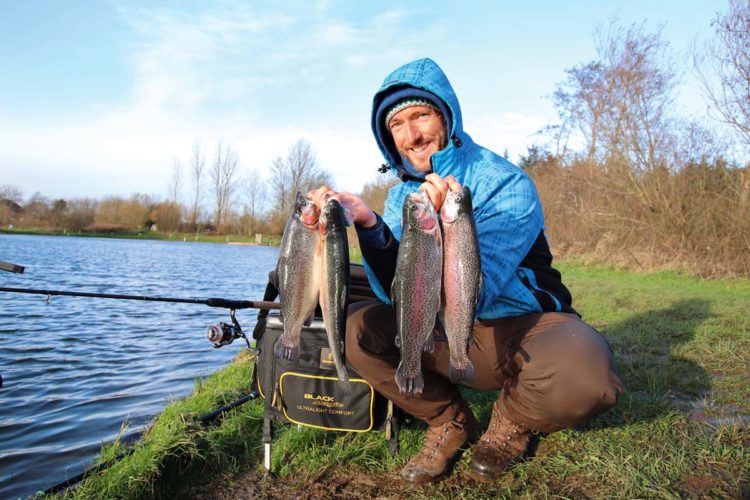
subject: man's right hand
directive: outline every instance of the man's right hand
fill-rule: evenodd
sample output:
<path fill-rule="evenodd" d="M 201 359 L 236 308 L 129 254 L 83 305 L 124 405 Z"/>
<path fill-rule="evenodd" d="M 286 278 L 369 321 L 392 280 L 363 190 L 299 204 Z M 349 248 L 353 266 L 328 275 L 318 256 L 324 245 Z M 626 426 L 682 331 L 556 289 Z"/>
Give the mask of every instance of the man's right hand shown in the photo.
<path fill-rule="evenodd" d="M 332 190 L 327 186 L 323 186 L 309 192 L 307 196 L 312 199 L 317 206 L 322 210 L 324 204 L 330 198 L 336 199 L 350 214 L 354 223 L 366 228 L 374 226 L 377 222 L 377 216 L 369 207 L 360 196 L 347 192 L 336 192 Z"/>

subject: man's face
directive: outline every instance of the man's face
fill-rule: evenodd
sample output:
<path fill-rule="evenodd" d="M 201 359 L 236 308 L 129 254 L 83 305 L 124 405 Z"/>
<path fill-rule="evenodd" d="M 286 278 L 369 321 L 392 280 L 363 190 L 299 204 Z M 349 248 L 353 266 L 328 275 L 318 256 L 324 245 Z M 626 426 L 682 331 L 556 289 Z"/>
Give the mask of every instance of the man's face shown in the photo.
<path fill-rule="evenodd" d="M 446 127 L 442 115 L 432 107 L 418 105 L 408 107 L 395 114 L 388 123 L 388 128 L 391 133 L 398 152 L 407 159 L 414 169 L 419 172 L 427 172 L 431 171 L 430 158 L 432 154 L 444 148 L 447 143 L 447 136 Z"/>

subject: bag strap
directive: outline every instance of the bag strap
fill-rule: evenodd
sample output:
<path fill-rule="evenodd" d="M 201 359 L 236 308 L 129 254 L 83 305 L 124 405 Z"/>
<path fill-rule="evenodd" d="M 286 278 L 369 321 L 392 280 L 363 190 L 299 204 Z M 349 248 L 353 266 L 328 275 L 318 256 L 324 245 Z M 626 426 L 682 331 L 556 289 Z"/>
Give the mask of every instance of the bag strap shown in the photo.
<path fill-rule="evenodd" d="M 276 271 L 272 270 L 269 274 L 268 282 L 264 293 L 263 300 L 269 302 L 274 301 L 278 295 L 278 281 Z M 266 324 L 266 319 L 269 313 L 269 309 L 260 309 L 257 317 L 257 321 L 253 331 L 252 335 L 255 340 L 259 340 L 265 330 Z"/>

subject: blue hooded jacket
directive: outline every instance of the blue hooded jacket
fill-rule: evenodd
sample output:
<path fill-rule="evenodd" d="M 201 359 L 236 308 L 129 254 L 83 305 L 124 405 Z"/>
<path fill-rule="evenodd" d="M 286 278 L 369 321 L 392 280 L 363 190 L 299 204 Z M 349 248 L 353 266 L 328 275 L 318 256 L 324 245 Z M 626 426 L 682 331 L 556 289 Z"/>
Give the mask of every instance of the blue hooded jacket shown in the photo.
<path fill-rule="evenodd" d="M 484 285 L 477 308 L 477 319 L 492 319 L 544 311 L 573 312 L 570 294 L 562 283 L 559 273 L 551 267 L 552 258 L 543 230 L 543 212 L 535 186 L 526 173 L 502 157 L 476 144 L 464 130 L 458 100 L 447 78 L 439 66 L 431 59 L 419 59 L 397 69 L 387 77 L 374 97 L 372 115 L 372 129 L 380 149 L 394 174 L 401 172 L 415 173 L 398 153 L 389 132 L 382 122 L 385 109 L 405 95 L 429 96 L 434 102 L 437 97 L 448 127 L 449 142 L 445 148 L 431 156 L 432 171 L 443 177 L 453 175 L 460 185 L 471 188 L 480 249 Z M 388 294 L 395 269 L 395 257 L 402 232 L 401 222 L 403 201 L 408 194 L 418 191 L 420 182 L 405 181 L 390 189 L 382 218 L 373 229 L 357 228 L 363 254 L 363 261 L 372 287 L 379 299 L 389 304 Z"/>

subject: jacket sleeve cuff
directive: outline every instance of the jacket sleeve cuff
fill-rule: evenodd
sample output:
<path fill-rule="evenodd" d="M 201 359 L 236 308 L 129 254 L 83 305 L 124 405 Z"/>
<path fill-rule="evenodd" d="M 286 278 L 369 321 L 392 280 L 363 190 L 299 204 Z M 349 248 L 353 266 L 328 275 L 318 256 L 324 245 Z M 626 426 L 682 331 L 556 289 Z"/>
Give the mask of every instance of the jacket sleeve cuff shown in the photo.
<path fill-rule="evenodd" d="M 375 225 L 369 228 L 365 228 L 359 225 L 355 225 L 356 230 L 358 237 L 361 246 L 376 249 L 383 249 L 389 246 L 393 239 L 390 231 L 380 215 L 376 214 L 377 221 Z"/>

